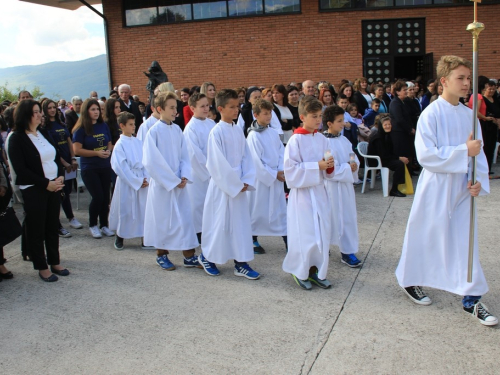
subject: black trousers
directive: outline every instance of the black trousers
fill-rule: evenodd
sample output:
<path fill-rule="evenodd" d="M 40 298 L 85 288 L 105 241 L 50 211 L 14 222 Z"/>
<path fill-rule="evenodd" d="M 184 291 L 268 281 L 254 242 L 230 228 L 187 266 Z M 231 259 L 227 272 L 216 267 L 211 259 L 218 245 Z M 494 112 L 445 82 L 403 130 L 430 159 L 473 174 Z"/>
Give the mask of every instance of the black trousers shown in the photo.
<path fill-rule="evenodd" d="M 489 171 L 491 171 L 497 139 L 498 129 L 497 125 L 490 121 L 480 121 L 483 140 L 483 149 L 487 160 Z"/>
<path fill-rule="evenodd" d="M 60 192 L 50 192 L 47 190 L 33 186 L 26 189 L 21 190 L 24 203 L 24 207 L 26 215 L 24 223 L 27 237 L 29 241 L 28 253 L 35 269 L 40 270 L 48 269 L 48 265 L 59 265 L 60 261 L 59 254 L 59 237 L 58 233 L 59 225 L 60 201 Z"/>
<path fill-rule="evenodd" d="M 393 178 L 393 182 L 391 190 L 397 190 L 398 185 L 401 184 L 405 183 L 405 165 L 402 161 L 398 159 L 399 160 L 382 161 L 382 163 L 383 167 L 387 167 L 388 168 L 392 171 L 394 171 Z"/>
<path fill-rule="evenodd" d="M 66 218 L 70 219 L 74 218 L 74 216 L 70 199 L 70 195 L 72 191 L 72 189 L 73 179 L 69 180 L 65 180 L 65 184 L 64 189 L 65 196 L 61 204 L 61 208 L 62 207 L 65 214 Z"/>
<path fill-rule="evenodd" d="M 101 168 L 97 169 L 87 169 L 82 171 L 82 179 L 92 198 L 89 207 L 89 226 L 92 227 L 97 225 L 98 217 L 99 219 L 100 227 L 108 226 L 108 219 L 110 199 L 110 195 L 111 175 L 110 168 Z"/>

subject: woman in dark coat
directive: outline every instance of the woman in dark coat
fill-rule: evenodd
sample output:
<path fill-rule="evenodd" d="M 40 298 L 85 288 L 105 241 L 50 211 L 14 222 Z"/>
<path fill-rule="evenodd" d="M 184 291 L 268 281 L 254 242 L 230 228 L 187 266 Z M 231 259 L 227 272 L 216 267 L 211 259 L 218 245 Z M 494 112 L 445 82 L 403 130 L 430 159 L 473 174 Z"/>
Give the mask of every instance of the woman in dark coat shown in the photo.
<path fill-rule="evenodd" d="M 408 164 L 408 158 L 401 156 L 397 152 L 393 144 L 393 138 L 391 137 L 392 129 L 391 118 L 389 114 L 381 114 L 376 117 L 375 122 L 378 130 L 370 140 L 368 148 L 368 154 L 381 157 L 382 166 L 394 171 L 392 187 L 390 191 L 390 196 L 401 197 L 407 196 L 398 190 L 398 185 L 405 183 L 405 164 Z M 368 164 L 372 166 L 376 166 L 376 161 L 372 159 L 368 159 Z"/>
<path fill-rule="evenodd" d="M 20 101 L 14 113 L 15 122 L 14 133 L 10 136 L 8 149 L 9 159 L 16 176 L 15 184 L 20 186 L 24 203 L 26 231 L 29 242 L 29 255 L 35 269 L 39 271 L 39 276 L 44 281 L 49 282 L 58 281 L 57 275 L 66 276 L 70 273 L 60 265 L 59 250 L 59 218 L 61 195 L 61 191 L 64 187 L 64 174 L 57 146 L 45 129 L 39 128 L 42 117 L 42 110 L 40 104 L 32 99 Z"/>

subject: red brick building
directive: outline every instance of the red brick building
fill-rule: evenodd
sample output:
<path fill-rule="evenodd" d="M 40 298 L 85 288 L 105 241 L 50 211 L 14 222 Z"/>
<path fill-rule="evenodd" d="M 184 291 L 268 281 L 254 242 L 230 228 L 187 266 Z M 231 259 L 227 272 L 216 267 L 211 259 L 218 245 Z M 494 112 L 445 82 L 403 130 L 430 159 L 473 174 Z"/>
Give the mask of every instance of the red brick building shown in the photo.
<path fill-rule="evenodd" d="M 145 97 L 147 79 L 143 74 L 154 60 L 158 61 L 176 88 L 198 85 L 205 81 L 214 82 L 217 88 L 279 83 L 300 82 L 306 79 L 327 80 L 337 85 L 342 78 L 353 79 L 360 76 L 387 81 L 400 77 L 412 79 L 421 74 L 424 79 L 432 78 L 437 60 L 443 54 L 454 54 L 469 58 L 472 54 L 472 37 L 465 27 L 474 20 L 472 2 L 465 0 L 194 0 L 89 0 L 91 4 L 102 3 L 104 16 L 107 20 L 107 33 L 111 81 L 114 86 L 125 82 L 131 85 L 134 93 Z M 479 49 L 480 74 L 500 79 L 500 0 L 484 0 L 479 6 L 478 20 L 484 23 L 487 28 L 480 34 Z M 27 0 L 32 2 L 76 8 L 84 1 Z"/>

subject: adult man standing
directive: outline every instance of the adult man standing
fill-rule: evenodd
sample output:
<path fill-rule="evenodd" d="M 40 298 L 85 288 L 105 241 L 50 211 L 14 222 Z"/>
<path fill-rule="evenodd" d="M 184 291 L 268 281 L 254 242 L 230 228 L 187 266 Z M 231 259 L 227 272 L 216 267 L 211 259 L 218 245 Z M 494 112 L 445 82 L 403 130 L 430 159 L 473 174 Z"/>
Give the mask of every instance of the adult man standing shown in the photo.
<path fill-rule="evenodd" d="M 99 100 L 98 93 L 95 91 L 91 91 L 89 95 L 89 98 L 92 99 Z"/>
<path fill-rule="evenodd" d="M 131 93 L 131 87 L 127 84 L 121 84 L 118 88 L 120 106 L 121 112 L 126 111 L 133 114 L 135 116 L 136 134 L 140 126 L 143 121 L 142 115 L 136 102 L 130 99 Z"/>
<path fill-rule="evenodd" d="M 58 107 L 61 111 L 62 115 L 64 119 L 64 122 L 66 122 L 65 119 L 65 112 L 70 109 L 67 105 L 67 103 L 65 99 L 60 99 L 58 103 L 59 107 Z"/>
<path fill-rule="evenodd" d="M 66 124 L 69 131 L 71 134 L 72 129 L 78 120 L 80 113 L 80 109 L 83 101 L 82 101 L 81 97 L 77 96 L 74 96 L 71 101 L 72 103 L 73 109 L 67 110 L 65 113 Z"/>
<path fill-rule="evenodd" d="M 305 96 L 314 96 L 315 92 L 315 85 L 313 81 L 311 80 L 307 80 L 302 83 L 302 87 L 303 93 Z"/>

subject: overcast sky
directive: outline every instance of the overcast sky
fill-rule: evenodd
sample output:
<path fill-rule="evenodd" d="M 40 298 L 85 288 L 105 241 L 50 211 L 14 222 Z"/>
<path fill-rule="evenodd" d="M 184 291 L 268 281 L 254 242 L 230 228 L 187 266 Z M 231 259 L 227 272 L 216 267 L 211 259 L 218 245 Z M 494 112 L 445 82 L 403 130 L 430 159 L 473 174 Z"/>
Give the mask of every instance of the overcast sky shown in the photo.
<path fill-rule="evenodd" d="M 105 53 L 105 42 L 102 18 L 87 8 L 82 7 L 75 11 L 39 5 L 16 0 L 1 0 L 0 25 L 0 68 L 24 65 L 36 65 L 56 61 L 78 61 Z M 102 6 L 96 6 L 97 10 L 102 11 Z"/>

